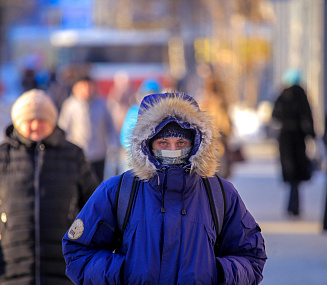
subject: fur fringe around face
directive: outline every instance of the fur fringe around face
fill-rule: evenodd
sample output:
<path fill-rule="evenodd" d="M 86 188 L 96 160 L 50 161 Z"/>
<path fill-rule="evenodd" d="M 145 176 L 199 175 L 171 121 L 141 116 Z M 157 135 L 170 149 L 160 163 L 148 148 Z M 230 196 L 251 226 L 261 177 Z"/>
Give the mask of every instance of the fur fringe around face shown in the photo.
<path fill-rule="evenodd" d="M 142 142 L 148 139 L 155 132 L 155 128 L 164 120 L 173 117 L 178 119 L 198 128 L 202 135 L 202 140 L 197 153 L 190 158 L 191 166 L 191 173 L 195 172 L 202 176 L 211 177 L 218 171 L 220 154 L 218 147 L 219 147 L 220 136 L 218 131 L 212 127 L 211 119 L 205 112 L 201 111 L 190 101 L 184 99 L 176 93 L 174 97 L 162 98 L 147 109 L 143 110 L 142 115 L 138 116 L 138 120 L 133 133 L 130 137 L 129 163 L 135 174 L 141 179 L 150 180 L 156 173 L 156 167 L 149 160 L 142 150 Z"/>

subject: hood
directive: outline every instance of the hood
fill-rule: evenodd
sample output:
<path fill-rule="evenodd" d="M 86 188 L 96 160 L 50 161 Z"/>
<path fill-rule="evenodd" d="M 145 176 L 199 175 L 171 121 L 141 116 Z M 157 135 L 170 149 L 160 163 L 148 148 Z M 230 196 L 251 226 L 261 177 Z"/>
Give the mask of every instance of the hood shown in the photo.
<path fill-rule="evenodd" d="M 140 107 L 137 121 L 133 133 L 129 138 L 130 142 L 129 157 L 129 163 L 132 168 L 135 175 L 142 179 L 148 180 L 155 176 L 157 171 L 164 167 L 155 158 L 151 153 L 149 147 L 149 140 L 155 135 L 169 122 L 174 121 L 180 124 L 181 127 L 193 130 L 195 135 L 193 148 L 189 159 L 190 163 L 187 167 L 189 168 L 191 173 L 197 173 L 202 176 L 212 177 L 218 171 L 219 161 L 219 132 L 213 128 L 210 117 L 204 112 L 200 110 L 196 101 L 191 97 L 185 94 L 177 93 L 167 93 L 163 94 L 154 94 L 144 97 Z"/>

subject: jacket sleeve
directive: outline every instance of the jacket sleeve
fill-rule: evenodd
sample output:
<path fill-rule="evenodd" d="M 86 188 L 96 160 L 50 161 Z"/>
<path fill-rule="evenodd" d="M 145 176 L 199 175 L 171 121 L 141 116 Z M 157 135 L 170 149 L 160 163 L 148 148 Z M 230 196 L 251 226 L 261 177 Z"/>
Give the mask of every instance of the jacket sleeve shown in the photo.
<path fill-rule="evenodd" d="M 77 217 L 63 239 L 63 253 L 67 265 L 66 270 L 66 275 L 76 284 L 94 284 L 98 285 L 105 284 L 121 284 L 120 277 L 122 272 L 125 256 L 112 252 L 115 248 L 115 232 L 116 224 L 113 211 L 113 203 L 119 177 L 120 176 L 116 176 L 100 184 Z"/>
<path fill-rule="evenodd" d="M 263 237 L 261 234 L 261 229 L 245 206 L 241 198 L 231 183 L 225 183 L 227 208 L 225 221 L 222 231 L 221 245 L 216 258 L 217 267 L 220 284 L 237 284 L 241 285 L 252 284 L 259 284 L 263 278 L 262 272 L 267 258 L 265 250 L 265 246 Z"/>
<path fill-rule="evenodd" d="M 62 129 L 67 133 L 69 132 L 71 121 L 71 116 L 70 107 L 71 109 L 70 103 L 69 96 L 63 103 L 59 114 L 58 121 L 58 126 Z"/>
<path fill-rule="evenodd" d="M 283 120 L 283 110 L 281 100 L 281 94 L 277 99 L 275 103 L 274 104 L 272 112 L 272 118 L 280 122 Z"/>
<path fill-rule="evenodd" d="M 305 136 L 310 136 L 315 139 L 314 123 L 313 119 L 312 112 L 307 96 L 305 92 L 302 88 L 300 88 L 297 95 L 300 95 L 298 96 L 299 104 L 299 115 L 300 125 L 303 132 Z"/>

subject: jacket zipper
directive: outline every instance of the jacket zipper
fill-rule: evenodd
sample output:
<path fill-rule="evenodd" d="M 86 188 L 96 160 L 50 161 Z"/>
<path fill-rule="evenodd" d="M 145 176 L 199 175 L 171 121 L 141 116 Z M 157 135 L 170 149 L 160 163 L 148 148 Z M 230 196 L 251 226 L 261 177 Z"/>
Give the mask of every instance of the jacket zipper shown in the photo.
<path fill-rule="evenodd" d="M 34 176 L 35 198 L 35 207 L 34 211 L 35 219 L 35 284 L 37 285 L 41 285 L 40 270 L 41 257 L 40 246 L 40 184 L 40 151 L 44 145 L 42 145 L 38 142 L 36 147 L 35 154 L 35 171 Z"/>

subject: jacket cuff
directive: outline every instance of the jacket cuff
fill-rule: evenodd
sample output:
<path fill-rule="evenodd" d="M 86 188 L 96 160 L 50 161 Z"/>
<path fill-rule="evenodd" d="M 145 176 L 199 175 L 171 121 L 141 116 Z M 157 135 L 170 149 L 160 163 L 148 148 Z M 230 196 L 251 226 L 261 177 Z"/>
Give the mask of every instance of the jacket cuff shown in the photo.
<path fill-rule="evenodd" d="M 103 284 L 104 280 L 109 281 L 109 284 L 123 284 L 123 270 L 125 262 L 125 256 L 123 255 L 112 253 L 108 256 L 104 249 L 93 255 L 92 259 L 84 271 L 85 277 L 84 281 L 89 279 L 91 282 L 85 284 Z"/>
<path fill-rule="evenodd" d="M 220 258 L 216 258 L 217 277 L 217 280 L 218 284 L 226 284 L 225 272 Z"/>

